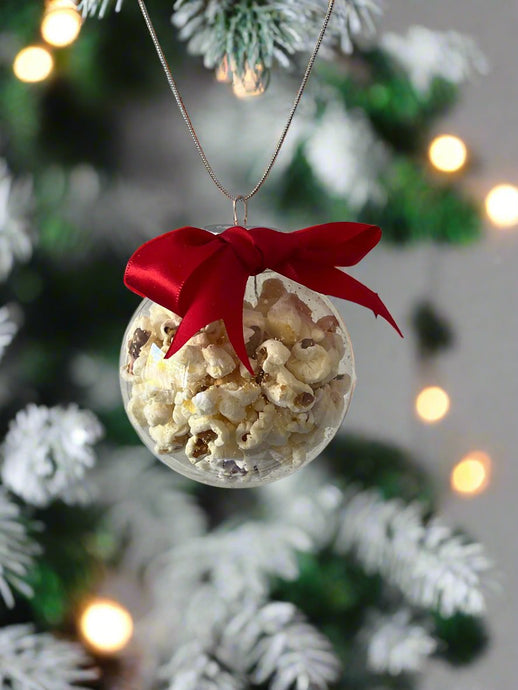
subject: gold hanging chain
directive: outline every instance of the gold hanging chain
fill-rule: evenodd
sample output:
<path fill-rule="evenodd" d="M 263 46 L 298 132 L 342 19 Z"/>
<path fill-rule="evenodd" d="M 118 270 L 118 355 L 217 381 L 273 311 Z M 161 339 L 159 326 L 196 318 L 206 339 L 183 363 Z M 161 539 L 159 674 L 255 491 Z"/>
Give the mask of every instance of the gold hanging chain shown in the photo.
<path fill-rule="evenodd" d="M 285 140 L 310 76 L 333 11 L 335 0 L 329 0 L 327 11 L 314 48 L 310 57 L 287 120 L 277 143 L 273 154 L 260 179 L 250 192 L 245 195 L 238 194 L 234 195 L 223 185 L 217 176 L 205 153 L 171 71 L 151 20 L 144 0 L 137 0 L 150 35 L 163 68 L 170 88 L 173 94 L 193 141 L 207 172 L 218 189 L 229 199 L 233 202 L 234 218 L 237 219 L 237 213 L 236 206 L 238 201 L 242 201 L 246 219 L 247 201 L 259 191 L 268 177 L 276 161 Z"/>

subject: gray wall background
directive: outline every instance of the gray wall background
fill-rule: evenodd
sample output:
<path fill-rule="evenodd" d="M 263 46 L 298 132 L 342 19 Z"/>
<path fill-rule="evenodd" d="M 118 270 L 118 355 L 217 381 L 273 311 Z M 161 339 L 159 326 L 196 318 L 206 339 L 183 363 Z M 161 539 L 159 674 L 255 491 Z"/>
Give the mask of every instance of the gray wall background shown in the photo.
<path fill-rule="evenodd" d="M 518 576 L 516 546 L 518 515 L 517 405 L 518 397 L 518 319 L 517 298 L 518 228 L 500 232 L 488 226 L 485 240 L 468 249 L 376 250 L 354 274 L 380 293 L 402 327 L 416 298 L 430 294 L 454 324 L 458 337 L 458 347 L 438 360 L 435 378 L 449 391 L 452 401 L 451 415 L 438 426 L 422 427 L 413 416 L 413 399 L 420 385 L 411 337 L 401 342 L 384 322 L 375 323 L 370 313 L 350 306 L 342 307 L 355 347 L 359 382 L 345 426 L 414 449 L 435 477 L 443 496 L 442 513 L 448 521 L 460 524 L 485 543 L 500 571 L 501 592 L 489 593 L 489 617 L 493 638 L 489 652 L 476 664 L 455 672 L 431 663 L 423 685 L 424 690 L 515 690 Z M 477 162 L 463 182 L 481 201 L 493 185 L 504 180 L 518 185 L 518 70 L 517 59 L 518 3 L 501 0 L 387 0 L 380 29 L 402 32 L 415 23 L 439 30 L 453 29 L 474 36 L 491 63 L 491 73 L 466 86 L 460 107 L 438 129 L 460 135 L 475 154 Z M 205 175 L 164 84 L 164 96 L 156 103 L 133 104 L 126 114 L 123 136 L 126 168 L 162 200 L 165 216 L 171 207 L 183 210 L 186 222 L 204 224 L 231 221 L 231 208 Z M 213 83 L 209 74 L 191 80 L 181 74 L 180 82 L 217 171 L 228 181 L 235 177 L 239 156 L 233 156 L 233 146 L 221 145 L 230 130 L 235 137 L 235 147 L 245 147 L 253 137 L 269 135 L 270 123 L 272 143 L 288 107 L 291 91 L 285 102 L 268 95 L 251 103 L 239 102 Z M 486 451 L 494 459 L 491 486 L 479 497 L 464 499 L 449 491 L 449 472 L 456 461 L 473 448 Z M 259 200 L 250 221 L 267 223 L 268 209 L 259 212 Z M 217 118 L 231 107 L 234 119 Z M 262 133 L 253 130 L 255 122 L 263 122 Z"/>

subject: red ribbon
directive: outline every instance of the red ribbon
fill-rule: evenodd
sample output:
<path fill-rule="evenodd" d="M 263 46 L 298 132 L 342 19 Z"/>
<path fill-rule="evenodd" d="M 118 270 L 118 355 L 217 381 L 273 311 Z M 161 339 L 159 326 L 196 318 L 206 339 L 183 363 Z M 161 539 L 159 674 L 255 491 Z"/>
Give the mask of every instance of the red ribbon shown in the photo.
<path fill-rule="evenodd" d="M 247 230 L 241 226 L 230 227 L 218 236 L 200 228 L 185 227 L 166 233 L 143 244 L 129 260 L 124 277 L 125 284 L 130 290 L 159 304 L 183 318 L 165 358 L 171 357 L 200 329 L 221 318 L 224 322 L 229 339 L 240 360 L 253 373 L 246 350 L 243 333 L 242 310 L 247 279 L 269 268 L 315 291 L 351 301 L 371 309 L 376 316 L 381 315 L 402 335 L 397 325 L 378 295 L 335 266 L 351 266 L 359 262 L 381 239 L 381 230 L 375 226 L 357 223 L 336 222 L 311 227 L 288 233 L 260 227 Z"/>

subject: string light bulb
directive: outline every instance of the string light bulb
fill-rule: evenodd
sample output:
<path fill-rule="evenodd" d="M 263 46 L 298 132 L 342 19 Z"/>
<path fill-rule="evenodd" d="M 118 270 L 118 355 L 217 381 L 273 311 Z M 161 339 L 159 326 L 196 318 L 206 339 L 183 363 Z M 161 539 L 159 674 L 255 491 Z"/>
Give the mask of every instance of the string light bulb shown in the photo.
<path fill-rule="evenodd" d="M 430 144 L 428 153 L 430 161 L 435 168 L 441 172 L 452 173 L 459 171 L 465 165 L 467 158 L 467 148 L 465 144 L 459 137 L 452 135 L 439 135 Z"/>
<path fill-rule="evenodd" d="M 487 195 L 485 204 L 488 217 L 495 226 L 502 228 L 506 228 L 518 224 L 518 187 L 508 184 L 501 184 L 494 187 Z"/>
<path fill-rule="evenodd" d="M 460 460 L 455 466 L 452 471 L 450 481 L 452 489 L 457 493 L 468 496 L 478 495 L 484 491 L 489 484 L 490 473 L 491 469 L 491 458 L 485 453 L 481 451 L 473 451 Z"/>
<path fill-rule="evenodd" d="M 82 17 L 75 4 L 72 0 L 49 0 L 45 9 L 41 25 L 41 34 L 44 40 L 49 44 L 56 47 L 64 47 L 73 43 L 77 38 L 81 29 L 82 23 Z"/>
<path fill-rule="evenodd" d="M 434 423 L 439 421 L 445 417 L 450 408 L 450 398 L 446 391 L 437 386 L 431 386 L 423 389 L 418 395 L 415 402 L 415 406 L 416 412 L 420 419 L 427 423 Z"/>
<path fill-rule="evenodd" d="M 29 46 L 23 49 L 16 55 L 13 65 L 13 70 L 16 77 L 21 81 L 29 83 L 35 83 L 45 80 L 52 72 L 54 65 L 54 61 L 52 55 L 44 46 Z"/>
<path fill-rule="evenodd" d="M 117 602 L 109 599 L 94 599 L 84 608 L 79 619 L 79 629 L 82 637 L 87 645 L 95 652 L 105 655 L 113 655 L 125 648 L 133 635 L 133 621 L 129 612 Z"/>
<path fill-rule="evenodd" d="M 215 74 L 216 81 L 220 83 L 232 83 L 232 71 L 229 64 L 228 56 L 226 54 L 223 59 L 216 69 Z"/>
<path fill-rule="evenodd" d="M 240 76 L 236 73 L 233 74 L 233 79 L 232 84 L 234 95 L 239 98 L 245 98 L 257 96 L 263 94 L 266 89 L 268 81 L 268 73 L 265 73 L 264 67 L 259 64 L 253 68 L 246 64 L 244 73 Z"/>

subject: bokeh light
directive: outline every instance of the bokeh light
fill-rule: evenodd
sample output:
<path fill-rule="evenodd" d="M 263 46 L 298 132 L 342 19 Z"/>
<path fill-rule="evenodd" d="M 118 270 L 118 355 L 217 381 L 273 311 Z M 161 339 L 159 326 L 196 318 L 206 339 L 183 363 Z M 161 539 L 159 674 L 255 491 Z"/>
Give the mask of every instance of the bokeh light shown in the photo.
<path fill-rule="evenodd" d="M 45 10 L 41 26 L 41 33 L 44 40 L 51 45 L 58 47 L 63 47 L 69 45 L 75 41 L 79 34 L 82 24 L 82 17 L 75 4 L 70 0 L 50 0 Z"/>
<path fill-rule="evenodd" d="M 215 77 L 218 82 L 223 83 L 232 83 L 232 72 L 230 68 L 228 57 L 225 55 L 222 61 L 218 66 L 215 71 Z"/>
<path fill-rule="evenodd" d="M 113 655 L 125 648 L 133 634 L 133 621 L 129 612 L 117 602 L 109 599 L 95 599 L 84 608 L 79 620 L 79 628 L 82 636 L 87 645 L 99 654 Z"/>
<path fill-rule="evenodd" d="M 417 414 L 421 420 L 431 424 L 442 420 L 448 412 L 450 407 L 450 399 L 447 393 L 441 388 L 433 385 L 422 390 L 416 398 L 415 407 Z"/>
<path fill-rule="evenodd" d="M 451 473 L 451 487 L 457 493 L 464 495 L 475 495 L 479 494 L 485 490 L 489 484 L 491 468 L 491 458 L 485 453 L 481 451 L 472 451 L 456 464 Z"/>
<path fill-rule="evenodd" d="M 45 80 L 51 73 L 53 69 L 54 63 L 53 57 L 47 49 L 41 46 L 28 46 L 20 51 L 16 56 L 13 65 L 13 70 L 17 78 L 24 82 L 33 83 Z"/>
<path fill-rule="evenodd" d="M 486 198 L 486 209 L 488 217 L 495 226 L 503 228 L 512 226 L 518 224 L 518 187 L 508 184 L 501 184 L 494 187 L 489 193 Z"/>
<path fill-rule="evenodd" d="M 240 98 L 246 98 L 260 95 L 264 93 L 267 85 L 267 81 L 264 77 L 264 68 L 260 65 L 258 65 L 254 68 L 247 66 L 243 75 L 241 76 L 234 74 L 232 83 L 234 95 Z"/>
<path fill-rule="evenodd" d="M 452 173 L 461 169 L 465 164 L 467 157 L 467 148 L 463 141 L 458 137 L 451 135 L 440 135 L 431 142 L 429 149 L 429 158 L 433 166 L 442 172 Z"/>

